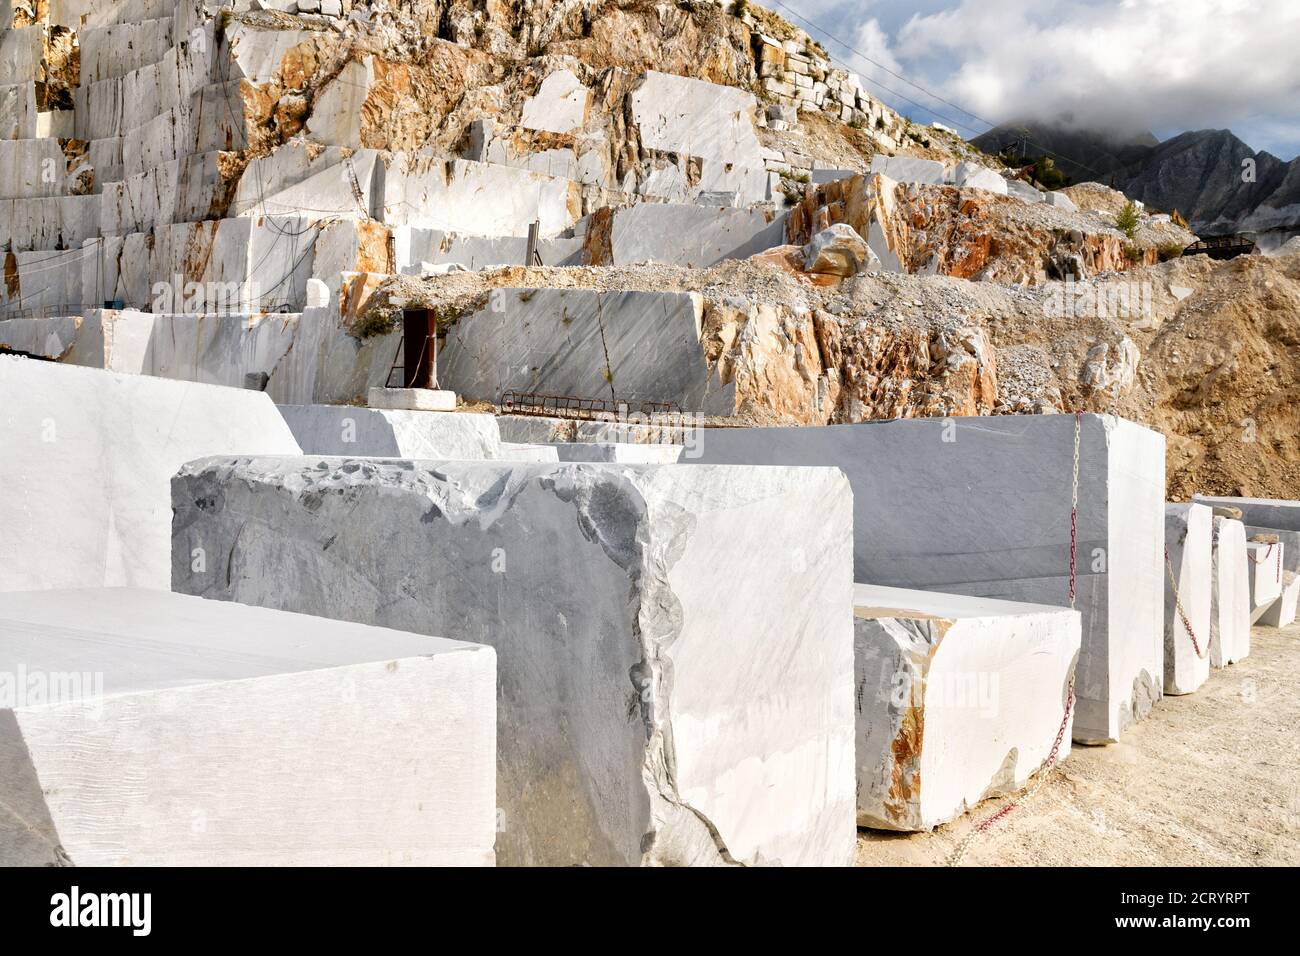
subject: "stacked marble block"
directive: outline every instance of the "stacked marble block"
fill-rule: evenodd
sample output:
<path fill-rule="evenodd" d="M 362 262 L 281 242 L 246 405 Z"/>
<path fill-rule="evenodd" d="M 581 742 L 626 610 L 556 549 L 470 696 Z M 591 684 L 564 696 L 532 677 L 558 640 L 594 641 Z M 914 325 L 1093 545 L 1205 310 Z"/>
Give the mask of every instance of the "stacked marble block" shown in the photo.
<path fill-rule="evenodd" d="M 1257 623 L 1272 627 L 1285 627 L 1295 620 L 1295 604 L 1300 595 L 1300 501 L 1289 501 L 1283 498 L 1240 498 L 1196 496 L 1197 500 L 1219 507 L 1240 511 L 1248 537 L 1276 536 L 1282 547 L 1281 593 L 1276 601 L 1264 611 Z"/>
<path fill-rule="evenodd" d="M 1282 597 L 1284 547 L 1276 533 L 1260 533 L 1247 542 L 1248 571 L 1250 602 L 1250 620 L 1253 625 Z"/>
<path fill-rule="evenodd" d="M 695 467 L 644 465 L 242 457 L 191 462 L 173 481 L 173 589 L 179 592 L 488 644 L 496 649 L 498 668 L 498 864 L 849 864 L 855 850 L 852 601 L 852 498 L 847 480 L 833 469 Z M 188 557 L 198 548 L 211 557 L 199 572 Z"/>
<path fill-rule="evenodd" d="M 859 826 L 902 831 L 928 830 L 956 818 L 987 797 L 1024 790 L 1036 772 L 1068 755 L 1073 711 L 1071 685 L 1080 648 L 1080 614 L 1064 608 L 893 588 L 856 585 L 854 595 L 857 779 L 857 819 Z"/>
<path fill-rule="evenodd" d="M 0 676 L 21 675 L 17 699 L 0 700 L 0 799 L 11 813 L 0 814 L 0 865 L 493 865 L 496 822 L 494 651 L 484 646 L 149 590 L 117 588 L 0 593 Z"/>
<path fill-rule="evenodd" d="M 855 581 L 1060 606 L 1068 605 L 1071 574 L 1071 499 L 1075 421 L 1072 415 L 916 419 L 826 427 L 709 429 L 700 444 L 698 462 L 720 463 L 837 465 L 848 476 L 854 491 L 854 567 Z M 1161 696 L 1164 671 L 1164 439 L 1158 433 L 1115 417 L 1088 414 L 1081 418 L 1076 562 L 1077 606 L 1082 615 L 1082 645 L 1076 682 L 1078 701 L 1073 726 L 1074 740 L 1087 743 L 1113 742 Z"/>
<path fill-rule="evenodd" d="M 1213 550 L 1214 517 L 1211 507 L 1199 504 L 1168 503 L 1165 510 L 1166 579 L 1164 589 L 1164 692 L 1173 696 L 1195 692 L 1205 681 L 1210 673 L 1211 613 L 1213 602 L 1212 554 Z"/>
<path fill-rule="evenodd" d="M 1241 512 L 1248 537 L 1254 538 L 1259 535 L 1276 535 L 1283 549 L 1281 560 L 1281 592 L 1277 601 L 1263 612 L 1257 623 L 1267 626 L 1284 627 L 1296 620 L 1296 600 L 1300 598 L 1300 501 L 1273 499 L 1198 496 L 1198 500 L 1218 506 L 1234 508 Z"/>

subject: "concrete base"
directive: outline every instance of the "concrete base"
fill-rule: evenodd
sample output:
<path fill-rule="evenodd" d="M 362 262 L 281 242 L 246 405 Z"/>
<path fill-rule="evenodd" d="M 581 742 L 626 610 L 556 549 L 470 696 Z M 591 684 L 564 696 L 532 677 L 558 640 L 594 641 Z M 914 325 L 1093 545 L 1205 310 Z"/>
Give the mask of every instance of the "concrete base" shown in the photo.
<path fill-rule="evenodd" d="M 847 865 L 855 853 L 854 825 L 851 495 L 845 477 L 832 469 L 533 464 L 302 458 L 223 459 L 191 463 L 174 480 L 174 590 L 211 597 L 482 641 L 498 648 L 499 862 L 506 865 L 745 864 Z M 196 573 L 187 557 L 200 542 L 213 557 Z"/>
<path fill-rule="evenodd" d="M 176 866 L 493 865 L 495 831 L 495 653 L 482 646 L 157 591 L 110 589 L 0 593 L 0 811 L 0 865 Z"/>
<path fill-rule="evenodd" d="M 387 388 L 380 386 L 370 388 L 368 394 L 368 406 L 373 409 L 418 411 L 455 412 L 457 397 L 455 392 L 446 390 L 413 388 Z"/>
<path fill-rule="evenodd" d="M 1213 667 L 1223 667 L 1242 659 L 1250 653 L 1250 598 L 1247 550 L 1244 525 L 1239 521 L 1216 516 L 1213 520 L 1211 638 L 1210 662 Z"/>
<path fill-rule="evenodd" d="M 1260 615 L 1257 623 L 1261 626 L 1280 628 L 1289 626 L 1297 620 L 1297 610 L 1300 603 L 1300 575 L 1290 571 L 1284 571 L 1281 595 Z"/>
<path fill-rule="evenodd" d="M 1164 692 L 1173 696 L 1195 692 L 1209 676 L 1211 631 L 1213 510 L 1206 505 L 1170 503 L 1165 508 L 1165 546 L 1169 556 L 1166 570 L 1164 612 Z"/>
<path fill-rule="evenodd" d="M 859 826 L 904 831 L 928 830 L 956 818 L 987 797 L 1020 791 L 1047 759 L 1064 722 L 1064 739 L 1056 757 L 1058 762 L 1068 755 L 1072 712 L 1067 720 L 1069 685 L 1080 649 L 1080 615 L 1073 610 L 936 593 L 858 585 L 854 586 L 857 762 L 857 821 Z"/>

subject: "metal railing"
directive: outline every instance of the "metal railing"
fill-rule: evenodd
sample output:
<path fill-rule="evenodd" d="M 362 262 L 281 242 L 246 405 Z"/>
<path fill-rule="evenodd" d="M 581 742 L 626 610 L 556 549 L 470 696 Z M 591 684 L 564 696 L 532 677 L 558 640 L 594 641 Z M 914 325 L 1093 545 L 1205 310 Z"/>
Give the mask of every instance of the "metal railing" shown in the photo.
<path fill-rule="evenodd" d="M 501 405 L 503 412 L 514 414 L 593 420 L 600 415 L 626 415 L 633 411 L 645 416 L 680 414 L 680 408 L 673 402 L 643 401 L 635 404 L 627 402 L 577 396 L 519 392 L 514 390 L 508 390 L 502 394 Z"/>

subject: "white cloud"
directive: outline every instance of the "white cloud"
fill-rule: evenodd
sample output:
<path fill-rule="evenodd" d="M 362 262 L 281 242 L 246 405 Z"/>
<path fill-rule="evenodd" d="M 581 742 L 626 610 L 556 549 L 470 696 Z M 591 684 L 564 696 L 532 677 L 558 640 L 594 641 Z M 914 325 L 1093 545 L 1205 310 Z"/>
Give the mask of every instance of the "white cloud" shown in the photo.
<path fill-rule="evenodd" d="M 941 13 L 912 17 L 901 29 L 893 52 L 904 63 L 942 64 L 932 78 L 933 88 L 991 121 L 1072 117 L 1075 124 L 1120 129 L 1192 129 L 1268 119 L 1274 132 L 1300 129 L 1300 59 L 1294 52 L 1300 33 L 1300 4 L 1292 0 L 1100 0 L 1088 4 L 1071 0 L 1041 0 L 1033 4 L 1003 0 L 965 0 Z"/>

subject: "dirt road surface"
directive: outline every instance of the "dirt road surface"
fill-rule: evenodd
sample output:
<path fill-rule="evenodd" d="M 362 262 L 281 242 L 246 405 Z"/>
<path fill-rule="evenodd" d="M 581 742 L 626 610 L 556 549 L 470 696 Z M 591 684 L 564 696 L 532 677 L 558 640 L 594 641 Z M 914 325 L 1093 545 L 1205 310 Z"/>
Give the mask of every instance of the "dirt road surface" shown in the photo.
<path fill-rule="evenodd" d="M 1193 695 L 1164 698 L 1147 719 L 1129 731 L 1120 743 L 1103 747 L 1075 747 L 1047 785 L 972 844 L 962 865 L 1153 865 L 1164 866 L 1233 865 L 1300 865 L 1300 626 L 1253 629 L 1251 656 L 1236 665 L 1213 671 L 1205 685 Z M 972 828 L 1008 802 L 993 798 L 960 820 L 928 834 L 891 834 L 859 830 L 857 862 L 860 866 L 943 865 Z"/>

